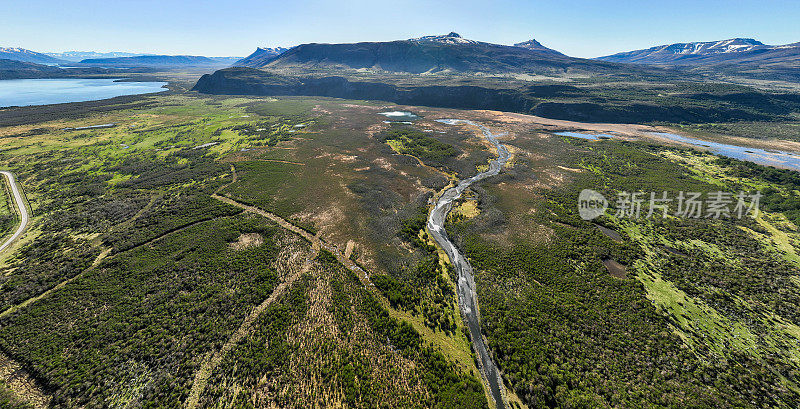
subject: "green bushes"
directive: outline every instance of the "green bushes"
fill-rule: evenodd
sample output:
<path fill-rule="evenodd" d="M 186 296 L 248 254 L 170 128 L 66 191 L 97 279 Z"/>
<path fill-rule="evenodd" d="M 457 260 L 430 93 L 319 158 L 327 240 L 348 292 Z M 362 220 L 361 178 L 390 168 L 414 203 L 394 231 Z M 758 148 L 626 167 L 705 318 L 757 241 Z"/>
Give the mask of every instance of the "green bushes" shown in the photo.
<path fill-rule="evenodd" d="M 448 334 L 452 334 L 456 329 L 455 305 L 454 298 L 455 294 L 451 285 L 442 273 L 442 268 L 436 247 L 427 241 L 427 233 L 422 233 L 422 239 L 419 232 L 424 231 L 427 220 L 427 208 L 422 206 L 409 218 L 401 222 L 401 227 L 397 235 L 402 239 L 418 249 L 421 254 L 410 263 L 404 266 L 402 271 L 394 275 L 375 274 L 372 278 L 374 284 L 388 299 L 392 307 L 409 311 L 416 315 L 421 314 L 425 325 L 434 330 L 441 330 Z M 453 281 L 456 277 L 449 276 Z"/>
<path fill-rule="evenodd" d="M 401 308 L 405 310 L 411 310 L 418 305 L 420 299 L 419 292 L 410 286 L 402 283 L 398 280 L 389 276 L 381 274 L 377 274 L 372 276 L 371 280 L 380 291 L 386 296 L 393 308 Z"/>
<path fill-rule="evenodd" d="M 769 212 L 781 212 L 796 225 L 800 225 L 800 194 L 796 191 L 800 190 L 800 173 L 787 169 L 779 169 L 724 157 L 716 158 L 713 163 L 725 168 L 727 173 L 734 177 L 761 180 L 783 189 L 779 190 L 774 187 L 768 187 L 762 191 L 761 210 Z"/>
<path fill-rule="evenodd" d="M 278 277 L 270 268 L 278 252 L 275 242 L 279 228 L 261 219 L 240 216 L 209 221 L 167 236 L 150 246 L 143 246 L 117 256 L 21 312 L 5 318 L 0 329 L 0 347 L 14 356 L 23 358 L 36 378 L 45 380 L 52 390 L 55 406 L 100 406 L 127 390 L 134 378 L 144 376 L 148 379 L 139 400 L 142 407 L 176 407 L 185 400 L 196 368 L 207 353 L 220 347 L 252 308 L 270 295 Z M 229 243 L 235 241 L 241 232 L 260 232 L 265 244 L 240 250 L 229 249 Z"/>
<path fill-rule="evenodd" d="M 481 235 L 480 222 L 493 208 L 482 208 L 481 216 L 446 226 L 477 270 L 476 279 L 485 334 L 506 382 L 532 407 L 795 407 L 800 398 L 789 386 L 798 381 L 789 334 L 776 334 L 780 327 L 762 317 L 775 314 L 792 323 L 800 322 L 795 306 L 800 302 L 800 293 L 790 281 L 798 270 L 742 227 L 755 231 L 759 226 L 750 218 L 739 220 L 684 219 L 618 220 L 603 218 L 596 221 L 623 233 L 620 244 L 601 234 L 593 224 L 578 218 L 577 197 L 582 188 L 596 189 L 612 199 L 618 191 L 717 191 L 721 187 L 709 184 L 691 170 L 656 154 L 665 148 L 611 141 L 596 142 L 568 141 L 580 146 L 592 146 L 575 159 L 587 170 L 559 188 L 543 190 L 532 221 L 553 233 L 546 242 L 512 237 L 510 248 L 501 246 Z M 700 319 L 696 327 L 687 327 L 678 315 L 663 310 L 663 303 L 672 302 L 668 294 L 652 293 L 642 284 L 656 275 L 697 303 L 710 306 L 728 321 L 711 323 Z M 740 323 L 758 338 L 756 348 L 744 352 L 712 337 L 702 329 L 722 327 L 728 322 Z M 600 261 L 609 257 L 628 267 L 628 279 L 613 279 Z M 791 183 L 794 175 L 779 175 L 765 169 L 764 177 Z M 530 210 L 505 207 L 504 212 L 526 212 Z M 722 189 L 736 192 L 740 187 L 732 184 Z M 737 161 L 725 162 L 726 167 L 737 168 Z M 663 246 L 672 246 L 679 254 L 666 251 Z M 716 342 L 729 346 L 714 350 Z M 497 200 L 480 201 L 487 207 Z M 514 231 L 511 225 L 494 227 Z M 653 302 L 646 297 L 664 297 Z M 692 314 L 688 306 L 682 314 Z M 676 333 L 692 341 L 683 341 Z"/>
<path fill-rule="evenodd" d="M 201 403 L 211 405 L 228 400 L 232 383 L 242 388 L 235 400 L 246 407 L 254 402 L 259 406 L 284 404 L 290 406 L 310 406 L 329 403 L 332 396 L 341 397 L 345 406 L 355 408 L 394 407 L 487 408 L 481 381 L 448 362 L 440 352 L 425 345 L 422 337 L 409 323 L 393 318 L 353 272 L 345 268 L 329 252 L 321 251 L 304 277 L 266 309 L 256 321 L 251 333 L 233 349 L 214 373 Z M 405 374 L 403 382 L 386 381 L 386 376 L 395 377 L 403 367 L 407 369 L 414 368 Z M 326 317 L 326 310 L 336 323 L 334 328 Z M 330 294 L 329 301 L 320 300 L 319 294 Z M 313 388 L 307 388 L 308 382 L 313 382 Z"/>
<path fill-rule="evenodd" d="M 421 160 L 434 166 L 441 166 L 446 159 L 456 156 L 457 152 L 454 147 L 429 136 L 423 132 L 415 129 L 405 128 L 393 128 L 380 136 L 381 141 L 392 144 L 394 148 L 399 150 L 399 153 L 415 156 Z"/>
<path fill-rule="evenodd" d="M 120 182 L 117 186 L 121 188 L 151 189 L 164 187 L 215 178 L 226 172 L 227 168 L 215 161 L 204 158 L 206 151 L 187 148 L 172 153 L 163 159 L 154 156 L 150 157 L 144 155 L 127 157 L 119 164 L 110 168 L 109 171 L 132 176 L 132 178 Z"/>
<path fill-rule="evenodd" d="M 430 406 L 441 408 L 483 408 L 488 407 L 481 382 L 473 375 L 461 372 L 438 351 L 423 345 L 421 337 L 412 326 L 404 321 L 399 321 L 388 314 L 371 294 L 365 292 L 360 311 L 365 315 L 371 328 L 381 337 L 387 337 L 393 346 L 401 351 L 403 355 L 416 361 L 420 364 L 423 371 L 422 378 L 425 384 L 433 394 L 433 401 Z"/>
<path fill-rule="evenodd" d="M 135 247 L 155 238 L 184 227 L 203 221 L 226 216 L 230 216 L 240 213 L 241 209 L 220 202 L 207 195 L 174 190 L 155 200 L 154 204 L 130 224 L 111 229 L 104 237 L 104 241 L 118 251 L 123 251 Z"/>

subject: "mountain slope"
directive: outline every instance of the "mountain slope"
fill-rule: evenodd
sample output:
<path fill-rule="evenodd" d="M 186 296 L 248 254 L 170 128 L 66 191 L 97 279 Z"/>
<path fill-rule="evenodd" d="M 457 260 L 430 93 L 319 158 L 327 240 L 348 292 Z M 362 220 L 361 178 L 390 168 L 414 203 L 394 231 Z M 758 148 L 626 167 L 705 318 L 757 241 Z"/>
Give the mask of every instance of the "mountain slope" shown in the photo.
<path fill-rule="evenodd" d="M 38 64 L 6 59 L 0 59 L 0 80 L 7 79 L 34 78 L 40 78 L 49 77 L 64 72 L 64 70 L 54 67 Z"/>
<path fill-rule="evenodd" d="M 390 72 L 421 73 L 445 72 L 520 73 L 563 73 L 569 70 L 600 72 L 621 69 L 618 65 L 602 62 L 568 57 L 543 47 L 536 49 L 525 47 L 500 45 L 465 39 L 455 33 L 441 36 L 429 36 L 412 39 L 386 42 L 366 42 L 347 44 L 321 44 L 315 43 L 299 45 L 274 58 L 253 67 L 258 68 L 291 69 L 366 69 Z"/>
<path fill-rule="evenodd" d="M 762 63 L 773 64 L 800 63 L 800 43 L 779 46 L 767 45 L 752 39 L 735 38 L 721 41 L 706 42 L 679 43 L 668 45 L 663 45 L 641 50 L 636 50 L 597 58 L 599 60 L 626 63 L 655 64 L 684 65 L 748 64 L 757 64 Z"/>
<path fill-rule="evenodd" d="M 277 56 L 287 51 L 289 48 L 279 47 L 272 48 L 264 47 L 258 47 L 255 52 L 244 58 L 234 63 L 233 66 L 254 67 L 262 66 L 266 64 Z"/>
<path fill-rule="evenodd" d="M 6 48 L 0 47 L 0 59 L 5 59 L 40 64 L 55 64 L 64 63 L 65 61 L 48 55 L 21 48 Z"/>

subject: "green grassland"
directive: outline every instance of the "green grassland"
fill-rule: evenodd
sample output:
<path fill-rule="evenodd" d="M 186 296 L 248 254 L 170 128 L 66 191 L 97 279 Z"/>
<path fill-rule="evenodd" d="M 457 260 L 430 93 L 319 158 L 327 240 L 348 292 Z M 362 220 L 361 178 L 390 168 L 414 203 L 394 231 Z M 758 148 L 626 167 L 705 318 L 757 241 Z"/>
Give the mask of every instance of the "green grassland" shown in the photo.
<path fill-rule="evenodd" d="M 435 123 L 436 118 L 469 116 L 505 132 L 514 158 L 503 172 L 470 188 L 447 221 L 448 233 L 474 265 L 484 333 L 512 400 L 533 407 L 796 407 L 800 399 L 800 303 L 798 179 L 795 173 L 750 165 L 688 150 L 616 140 L 588 141 L 555 136 L 544 126 L 486 120 L 480 113 L 414 107 L 421 119 L 410 125 L 385 124 L 380 112 L 399 108 L 377 102 L 300 97 L 222 97 L 171 93 L 80 116 L 48 114 L 42 121 L 0 127 L 0 163 L 18 174 L 33 209 L 32 227 L 16 250 L 0 265 L 0 350 L 24 367 L 55 407 L 178 407 L 188 400 L 199 373 L 217 352 L 225 351 L 197 397 L 200 407 L 316 407 L 489 407 L 457 308 L 453 271 L 424 229 L 431 198 L 453 180 L 471 176 L 495 154 L 472 128 Z M 620 191 L 766 191 L 761 216 L 739 220 L 602 218 L 590 223 L 577 217 L 576 197 L 583 187 L 595 189 L 612 198 Z M 344 250 L 370 274 L 372 287 L 336 261 L 336 257 L 268 220 L 216 199 L 215 194 L 268 211 Z M 0 383 L 0 403 L 24 407 L 12 388 Z M 603 263 L 612 259 L 626 269 L 613 277 Z M 599 231 L 597 224 L 620 233 L 618 240 Z M 69 128 L 110 123 L 110 128 L 77 130 Z"/>
<path fill-rule="evenodd" d="M 6 236 L 11 234 L 17 226 L 18 222 L 18 219 L 16 211 L 13 206 L 14 206 L 11 194 L 5 177 L 3 176 L 2 184 L 3 188 L 0 191 L 0 240 L 4 240 Z"/>
<path fill-rule="evenodd" d="M 476 278 L 485 332 L 506 381 L 531 406 L 650 407 L 795 407 L 800 399 L 797 302 L 800 292 L 797 286 L 796 228 L 792 220 L 797 187 L 794 172 L 776 170 L 696 152 L 621 141 L 589 141 L 551 136 L 542 138 L 535 130 L 525 129 L 510 144 L 518 149 L 519 161 L 503 175 L 474 187 L 480 211 L 475 217 L 451 217 L 448 229 L 479 271 Z M 621 191 L 663 192 L 773 189 L 775 198 L 762 202 L 762 217 L 729 220 L 660 218 L 636 220 L 605 217 L 596 222 L 621 233 L 621 242 L 602 234 L 594 223 L 581 220 L 577 214 L 577 196 L 582 188 L 593 188 L 613 199 Z M 600 261 L 612 259 L 627 267 L 626 278 L 613 277 Z"/>
<path fill-rule="evenodd" d="M 239 402 L 309 405 L 322 399 L 358 408 L 393 402 L 423 407 L 484 407 L 488 405 L 465 338 L 460 332 L 443 338 L 417 317 L 400 310 L 388 309 L 380 295 L 363 289 L 353 274 L 329 257 L 315 257 L 309 243 L 269 222 L 212 198 L 215 192 L 267 209 L 343 248 L 349 239 L 357 242 L 352 258 L 371 269 L 399 268 L 421 251 L 394 246 L 402 240 L 392 233 L 446 178 L 407 156 L 393 155 L 389 147 L 369 135 L 368 127 L 381 123 L 376 104 L 308 98 L 222 98 L 172 94 L 143 98 L 144 103 L 76 118 L 66 117 L 0 128 L 0 161 L 18 174 L 33 209 L 32 229 L 0 268 L 0 349 L 26 369 L 36 387 L 48 394 L 54 407 L 102 406 L 175 407 L 186 401 L 204 359 L 222 347 L 256 306 L 262 304 L 293 271 L 305 271 L 303 278 L 264 312 L 240 346 L 235 346 L 212 376 L 236 386 L 229 390 L 210 386 L 200 398 L 201 405 L 215 406 L 219 399 L 235 398 Z M 314 327 L 327 330 L 329 318 L 339 333 L 311 344 L 300 338 L 273 345 L 270 331 L 280 330 L 284 335 Z M 236 248 L 237 239 L 254 234 L 261 238 L 257 247 Z M 280 362 L 247 346 L 279 348 Z M 260 384 L 266 375 L 282 394 L 266 394 Z M 307 363 L 324 351 L 337 358 L 308 367 Z M 284 389 L 300 378 L 317 389 Z M 77 130 L 73 128 L 114 123 L 110 128 Z M 273 328 L 275 313 L 286 321 Z"/>

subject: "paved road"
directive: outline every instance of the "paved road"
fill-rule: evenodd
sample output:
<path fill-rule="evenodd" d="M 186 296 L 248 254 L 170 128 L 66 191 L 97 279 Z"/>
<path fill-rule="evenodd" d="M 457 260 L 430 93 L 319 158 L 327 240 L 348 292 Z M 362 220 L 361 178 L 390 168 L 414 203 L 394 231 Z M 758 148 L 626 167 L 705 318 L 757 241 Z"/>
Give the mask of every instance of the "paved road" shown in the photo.
<path fill-rule="evenodd" d="M 27 227 L 29 220 L 29 214 L 24 200 L 12 173 L 8 171 L 0 171 L 6 178 L 11 189 L 14 201 L 19 211 L 21 221 L 19 226 L 12 236 L 5 241 L 0 248 L 0 253 L 4 250 L 20 237 Z"/>
<path fill-rule="evenodd" d="M 446 252 L 458 275 L 457 291 L 460 308 L 463 316 L 467 324 L 474 348 L 478 355 L 481 372 L 485 380 L 489 385 L 489 389 L 498 409 L 505 409 L 503 385 L 496 366 L 490 356 L 481 334 L 480 319 L 472 267 L 468 261 L 448 238 L 444 226 L 446 217 L 450 210 L 453 201 L 459 198 L 465 189 L 476 182 L 499 173 L 509 157 L 509 152 L 505 146 L 499 143 L 496 135 L 483 125 L 472 121 L 447 119 L 438 121 L 451 125 L 464 124 L 478 127 L 486 137 L 496 148 L 498 152 L 498 159 L 491 161 L 489 169 L 471 178 L 460 181 L 457 186 L 446 190 L 439 198 L 428 219 L 427 225 L 429 231 L 436 242 Z"/>

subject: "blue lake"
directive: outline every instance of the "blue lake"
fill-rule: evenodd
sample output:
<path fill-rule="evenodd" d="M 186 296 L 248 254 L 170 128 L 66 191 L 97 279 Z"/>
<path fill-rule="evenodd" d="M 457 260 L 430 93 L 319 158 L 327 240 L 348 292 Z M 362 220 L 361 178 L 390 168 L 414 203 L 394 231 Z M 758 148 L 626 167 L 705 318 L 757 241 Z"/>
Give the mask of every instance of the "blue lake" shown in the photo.
<path fill-rule="evenodd" d="M 689 144 L 695 146 L 706 148 L 713 153 L 719 155 L 737 159 L 780 168 L 785 168 L 800 171 L 800 154 L 798 153 L 774 150 L 767 150 L 719 143 L 701 140 L 670 133 L 656 132 L 651 132 L 652 135 L 675 141 Z"/>
<path fill-rule="evenodd" d="M 713 142 L 693 138 L 666 132 L 649 132 L 649 134 L 667 140 L 689 144 L 700 148 L 704 148 L 713 153 L 718 155 L 751 162 L 764 165 L 795 170 L 800 172 L 800 153 L 775 150 L 767 150 Z M 575 132 L 567 131 L 554 132 L 555 135 L 571 137 L 591 140 L 608 139 L 615 137 L 611 134 Z"/>
<path fill-rule="evenodd" d="M 412 121 L 420 118 L 416 115 L 410 112 L 404 111 L 391 111 L 389 112 L 381 112 L 380 115 L 384 115 L 389 119 L 393 121 Z"/>
<path fill-rule="evenodd" d="M 0 80 L 0 107 L 41 105 L 99 100 L 126 95 L 133 95 L 162 92 L 167 90 L 163 87 L 166 82 L 119 82 L 114 79 L 14 79 L 12 80 Z"/>
<path fill-rule="evenodd" d="M 605 139 L 609 139 L 614 137 L 614 135 L 601 133 L 585 133 L 566 131 L 562 131 L 560 132 L 554 132 L 555 135 L 571 137 L 584 139 L 591 140 Z"/>

